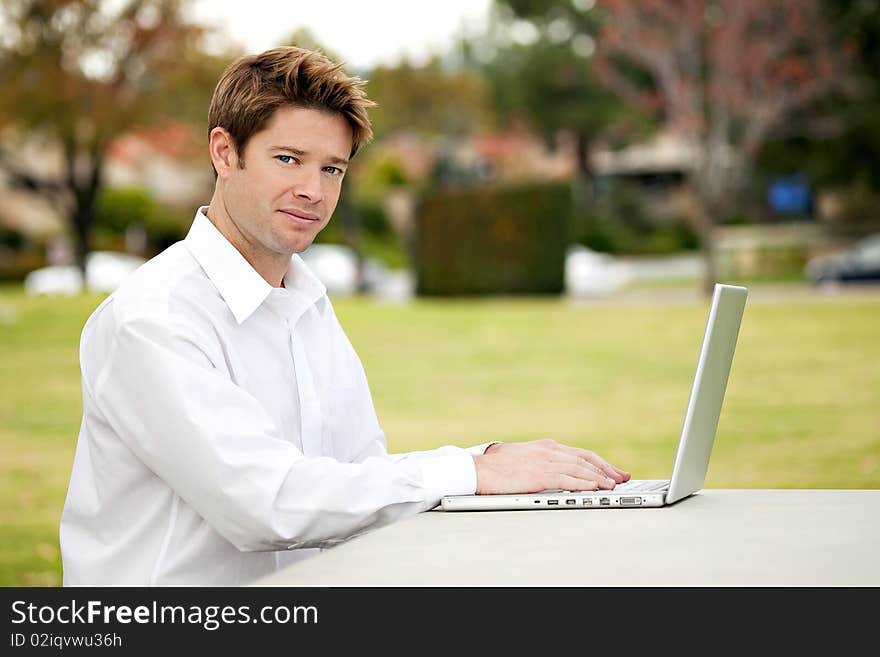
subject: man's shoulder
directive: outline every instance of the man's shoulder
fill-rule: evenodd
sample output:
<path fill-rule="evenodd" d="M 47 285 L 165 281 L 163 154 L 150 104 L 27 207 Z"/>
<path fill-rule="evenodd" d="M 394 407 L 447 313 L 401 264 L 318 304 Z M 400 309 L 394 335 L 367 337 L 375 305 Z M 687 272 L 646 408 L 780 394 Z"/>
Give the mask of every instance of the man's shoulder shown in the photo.
<path fill-rule="evenodd" d="M 122 283 L 92 314 L 83 327 L 80 343 L 80 361 L 85 387 L 95 389 L 115 349 L 142 349 L 146 343 L 174 349 L 184 344 L 194 345 L 212 362 L 219 360 L 216 324 L 227 320 L 223 313 L 229 314 L 217 291 L 183 242 L 178 242 L 145 263 L 127 277 Z"/>
<path fill-rule="evenodd" d="M 127 277 L 102 305 L 95 312 L 95 316 L 107 306 L 112 306 L 112 316 L 117 326 L 139 319 L 151 319 L 157 322 L 183 320 L 193 313 L 194 307 L 209 304 L 213 298 L 219 298 L 218 292 L 187 248 L 181 240 L 149 260 Z"/>

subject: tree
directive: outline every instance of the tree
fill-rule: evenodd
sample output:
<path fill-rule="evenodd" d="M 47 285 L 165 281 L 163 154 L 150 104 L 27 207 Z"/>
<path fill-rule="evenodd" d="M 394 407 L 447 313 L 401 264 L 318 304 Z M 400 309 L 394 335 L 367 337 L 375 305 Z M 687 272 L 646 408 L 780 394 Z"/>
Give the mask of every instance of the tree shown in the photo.
<path fill-rule="evenodd" d="M 176 120 L 199 117 L 201 122 L 220 68 L 219 60 L 204 55 L 198 48 L 202 29 L 184 22 L 179 0 L 128 0 L 111 3 L 98 0 L 23 0 L 0 5 L 0 21 L 6 35 L 0 42 L 0 127 L 4 132 L 4 145 L 0 150 L 0 163 L 16 186 L 50 198 L 69 219 L 75 240 L 77 261 L 81 267 L 90 248 L 96 201 L 102 184 L 108 146 L 115 137 L 132 128 L 172 117 Z M 62 154 L 59 172 L 43 166 L 37 171 L 20 161 L 9 145 L 22 138 L 41 138 L 46 144 L 47 161 L 55 148 Z"/>
<path fill-rule="evenodd" d="M 803 113 L 794 116 L 786 123 L 787 129 L 777 131 L 776 135 L 763 146 L 758 169 L 774 174 L 804 172 L 815 186 L 857 193 L 859 188 L 870 190 L 865 202 L 873 207 L 874 223 L 880 219 L 878 199 L 880 195 L 880 108 L 880 11 L 876 3 L 859 0 L 824 0 L 823 7 L 831 29 L 839 40 L 851 44 L 854 52 L 852 73 L 858 84 L 858 94 L 845 104 L 833 97 L 822 98 Z M 817 126 L 816 115 L 824 120 Z"/>
<path fill-rule="evenodd" d="M 687 175 L 692 217 L 706 257 L 706 292 L 710 291 L 715 279 L 713 225 L 726 205 L 743 189 L 763 142 L 792 115 L 827 94 L 848 91 L 847 50 L 833 38 L 817 0 L 643 0 L 605 0 L 601 5 L 602 16 L 597 51 L 598 70 L 603 81 L 624 97 L 639 103 L 641 96 L 622 72 L 622 66 L 636 64 L 653 77 L 660 100 L 660 112 L 666 127 L 686 140 L 696 154 L 695 166 Z"/>
<path fill-rule="evenodd" d="M 423 66 L 416 66 L 404 60 L 396 66 L 379 66 L 370 72 L 367 89 L 371 98 L 377 102 L 377 107 L 372 112 L 374 129 L 377 139 L 399 130 L 414 131 L 426 136 L 449 135 L 461 135 L 489 122 L 491 117 L 490 103 L 485 83 L 481 78 L 464 69 L 448 70 L 439 59 L 435 58 Z"/>
<path fill-rule="evenodd" d="M 380 204 L 410 264 L 414 264 L 414 242 L 419 173 L 416 173 L 426 161 L 435 158 L 427 153 L 443 148 L 443 139 L 449 136 L 462 136 L 490 122 L 491 109 L 484 81 L 471 71 L 454 69 L 435 57 L 423 66 L 417 66 L 405 60 L 395 65 L 381 65 L 366 73 L 368 96 L 378 104 L 370 113 L 377 144 L 359 165 L 346 180 L 348 192 L 340 203 L 343 216 L 350 215 L 355 199 Z M 421 145 L 415 149 L 423 155 L 400 161 L 388 145 L 395 135 L 411 138 Z"/>
<path fill-rule="evenodd" d="M 594 178 L 589 159 L 590 147 L 598 137 L 610 137 L 612 130 L 642 134 L 646 127 L 645 118 L 636 107 L 625 104 L 598 81 L 591 65 L 598 23 L 589 2 L 522 0 L 499 0 L 493 13 L 495 24 L 490 29 L 489 40 L 496 42 L 490 58 L 480 67 L 490 81 L 497 110 L 503 116 L 523 118 L 550 142 L 562 130 L 574 135 L 579 205 L 587 205 L 592 196 Z"/>

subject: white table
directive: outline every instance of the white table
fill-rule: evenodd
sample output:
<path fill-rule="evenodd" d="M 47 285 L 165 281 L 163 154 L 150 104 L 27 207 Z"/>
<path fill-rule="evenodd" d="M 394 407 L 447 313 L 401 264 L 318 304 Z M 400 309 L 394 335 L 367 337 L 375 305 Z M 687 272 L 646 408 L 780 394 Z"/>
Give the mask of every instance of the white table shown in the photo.
<path fill-rule="evenodd" d="M 645 509 L 454 512 L 431 511 L 374 531 L 255 582 L 256 586 L 749 586 L 880 586 L 880 490 L 730 490 L 708 489 L 667 508 Z"/>

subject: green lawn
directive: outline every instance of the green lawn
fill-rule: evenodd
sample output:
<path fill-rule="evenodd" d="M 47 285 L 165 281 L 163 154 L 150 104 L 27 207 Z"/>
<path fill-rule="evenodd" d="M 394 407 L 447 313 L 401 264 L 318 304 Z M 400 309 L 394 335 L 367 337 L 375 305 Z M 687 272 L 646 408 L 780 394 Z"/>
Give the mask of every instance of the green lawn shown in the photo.
<path fill-rule="evenodd" d="M 391 451 L 427 448 L 444 444 L 466 445 L 491 440 L 522 440 L 547 437 L 590 448 L 642 479 L 668 477 L 706 317 L 707 301 L 686 298 L 665 304 L 650 300 L 650 293 L 640 301 L 577 304 L 555 300 L 423 301 L 408 305 L 389 305 L 367 300 L 336 300 L 337 312 L 364 363 Z M 757 288 L 748 303 L 706 487 L 781 488 L 880 488 L 880 295 L 848 296 L 760 295 Z M 81 414 L 77 345 L 81 326 L 101 297 L 30 298 L 7 286 L 0 296 L 0 585 L 55 585 L 61 583 L 57 531 Z"/>

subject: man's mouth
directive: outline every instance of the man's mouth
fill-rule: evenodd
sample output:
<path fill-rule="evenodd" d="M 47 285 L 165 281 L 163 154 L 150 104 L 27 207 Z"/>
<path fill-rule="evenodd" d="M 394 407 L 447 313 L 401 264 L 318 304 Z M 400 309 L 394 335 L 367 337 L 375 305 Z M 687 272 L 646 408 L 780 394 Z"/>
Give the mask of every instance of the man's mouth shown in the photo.
<path fill-rule="evenodd" d="M 282 209 L 278 211 L 294 220 L 306 223 L 316 223 L 321 219 L 316 215 L 310 213 L 294 209 Z"/>

